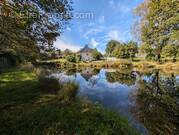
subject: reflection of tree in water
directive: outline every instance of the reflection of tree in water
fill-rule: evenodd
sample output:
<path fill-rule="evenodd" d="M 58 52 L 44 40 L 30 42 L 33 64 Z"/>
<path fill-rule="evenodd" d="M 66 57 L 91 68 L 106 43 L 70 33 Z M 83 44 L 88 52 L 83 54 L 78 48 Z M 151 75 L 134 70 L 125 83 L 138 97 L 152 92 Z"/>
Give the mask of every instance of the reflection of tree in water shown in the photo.
<path fill-rule="evenodd" d="M 97 84 L 100 79 L 100 75 L 99 77 L 98 75 L 100 71 L 100 69 L 93 69 L 93 73 L 95 73 L 93 75 L 89 80 L 90 85 L 93 87 Z"/>
<path fill-rule="evenodd" d="M 89 84 L 92 86 L 90 87 L 94 87 L 98 82 L 100 78 L 98 77 L 100 76 L 93 76 L 93 77 L 89 79 Z"/>
<path fill-rule="evenodd" d="M 106 77 L 107 81 L 112 83 L 117 82 L 122 83 L 120 84 L 134 85 L 135 83 L 135 79 L 136 81 L 135 77 L 133 77 L 132 78 L 131 73 L 121 73 L 118 71 L 116 72 L 106 72 Z"/>
<path fill-rule="evenodd" d="M 171 135 L 175 135 L 179 134 L 179 109 L 177 103 L 177 94 L 178 86 L 176 85 L 176 81 L 174 76 L 172 73 L 171 77 L 167 77 L 167 78 L 163 77 L 161 78 L 158 70 L 153 75 L 150 81 L 148 81 L 140 80 L 138 85 L 139 87 L 135 94 L 134 99 L 135 103 L 134 110 L 133 108 L 134 113 L 137 117 L 149 130 L 150 134 L 154 135 L 158 134 Z"/>
<path fill-rule="evenodd" d="M 88 81 L 94 76 L 98 74 L 99 74 L 100 70 L 91 68 L 88 68 L 86 69 L 81 72 L 81 76 L 87 81 Z"/>

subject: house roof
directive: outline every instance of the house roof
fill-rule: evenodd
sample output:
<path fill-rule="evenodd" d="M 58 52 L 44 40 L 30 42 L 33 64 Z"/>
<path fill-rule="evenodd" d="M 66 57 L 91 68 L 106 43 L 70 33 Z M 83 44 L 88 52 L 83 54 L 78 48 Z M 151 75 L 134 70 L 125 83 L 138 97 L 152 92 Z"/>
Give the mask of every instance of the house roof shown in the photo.
<path fill-rule="evenodd" d="M 94 50 L 87 45 L 85 45 L 85 47 L 80 50 L 79 53 L 86 52 L 92 52 Z"/>

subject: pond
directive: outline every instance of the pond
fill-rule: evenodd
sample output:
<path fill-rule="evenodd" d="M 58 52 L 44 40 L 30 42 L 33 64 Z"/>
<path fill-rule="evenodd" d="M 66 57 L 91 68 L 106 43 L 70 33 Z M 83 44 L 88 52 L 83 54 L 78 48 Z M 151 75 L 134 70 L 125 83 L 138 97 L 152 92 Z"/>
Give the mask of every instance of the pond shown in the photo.
<path fill-rule="evenodd" d="M 128 118 L 130 124 L 135 128 L 142 134 L 150 134 L 154 135 L 159 134 L 171 134 L 173 135 L 178 134 L 179 128 L 179 75 L 172 73 L 167 74 L 162 72 L 159 70 L 153 70 L 146 72 L 139 72 L 136 70 L 122 70 L 122 71 L 114 69 L 97 69 L 87 68 L 82 70 L 72 69 L 57 73 L 53 74 L 56 76 L 62 81 L 73 80 L 79 84 L 80 88 L 78 94 L 79 97 L 85 97 L 94 103 L 97 103 L 108 109 L 118 112 L 124 116 Z"/>

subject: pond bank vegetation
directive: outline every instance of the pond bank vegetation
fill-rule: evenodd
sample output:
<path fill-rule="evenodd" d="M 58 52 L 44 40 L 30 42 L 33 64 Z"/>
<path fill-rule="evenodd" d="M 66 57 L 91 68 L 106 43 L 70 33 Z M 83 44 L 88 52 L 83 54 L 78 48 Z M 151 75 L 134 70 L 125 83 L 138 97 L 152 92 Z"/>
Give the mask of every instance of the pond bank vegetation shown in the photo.
<path fill-rule="evenodd" d="M 76 94 L 78 89 L 78 84 L 74 83 L 75 82 L 58 83 L 58 79 L 52 77 L 42 76 L 38 75 L 43 73 L 38 70 L 33 71 L 13 70 L 0 74 L 0 115 L 0 134 L 13 135 L 29 135 L 31 134 L 36 135 L 40 135 L 44 134 L 48 135 L 55 134 L 66 135 L 79 134 L 77 135 L 105 134 L 109 135 L 116 134 L 120 134 L 129 135 L 137 134 L 135 130 L 129 126 L 127 120 L 118 114 L 104 109 L 98 105 L 93 105 L 88 101 L 84 99 L 80 99 L 76 98 Z"/>
<path fill-rule="evenodd" d="M 140 60 L 121 59 L 114 61 L 108 61 L 102 60 L 100 61 L 84 62 L 75 63 L 69 62 L 64 59 L 54 59 L 56 60 L 41 61 L 36 64 L 39 65 L 43 65 L 52 66 L 58 68 L 84 68 L 88 67 L 93 68 L 107 68 L 124 69 L 131 69 L 135 68 L 139 70 L 154 69 L 158 69 L 166 71 L 170 70 L 175 71 L 179 71 L 179 61 L 175 62 L 163 62 L 159 63 L 154 61 Z"/>
<path fill-rule="evenodd" d="M 159 78 L 159 72 L 156 72 L 156 75 L 153 77 L 152 82 L 140 81 L 138 89 L 134 93 L 135 96 L 130 96 L 135 98 L 132 100 L 135 102 L 135 106 L 133 107 L 133 111 L 134 115 L 139 119 L 137 120 L 141 121 L 150 132 L 151 135 L 162 134 L 170 134 L 175 135 L 179 134 L 179 119 L 178 96 L 179 88 L 175 83 L 174 79 L 170 78 L 163 78 Z"/>

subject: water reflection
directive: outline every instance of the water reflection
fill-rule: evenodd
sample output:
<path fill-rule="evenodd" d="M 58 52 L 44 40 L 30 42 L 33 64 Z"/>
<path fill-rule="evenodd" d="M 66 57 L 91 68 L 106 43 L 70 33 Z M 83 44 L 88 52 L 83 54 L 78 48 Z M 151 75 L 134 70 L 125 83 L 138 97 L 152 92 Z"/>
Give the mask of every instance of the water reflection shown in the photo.
<path fill-rule="evenodd" d="M 179 89 L 176 77 L 172 74 L 169 76 L 162 76 L 159 71 L 154 71 L 152 75 L 146 77 L 146 76 L 138 82 L 138 86 L 137 91 L 134 92 L 134 94 L 133 98 L 135 102 L 135 105 L 132 109 L 136 117 L 141 122 L 142 122 L 149 131 L 149 133 L 153 135 L 158 134 L 162 134 L 175 135 L 179 134 L 179 110 L 177 101 L 178 99 L 178 91 Z"/>
<path fill-rule="evenodd" d="M 139 131 L 144 134 L 150 134 L 154 135 L 159 134 L 171 134 L 173 135 L 178 134 L 179 128 L 179 108 L 179 77 L 172 73 L 170 74 L 164 74 L 160 71 L 156 70 L 145 73 L 134 71 L 122 71 L 111 69 L 97 69 L 87 68 L 85 69 L 74 69 L 68 70 L 56 75 L 60 78 L 64 80 L 68 80 L 69 79 L 74 80 L 80 84 L 80 88 L 78 96 L 82 97 L 86 97 L 93 102 L 97 102 L 109 109 L 119 112 L 128 118 L 130 123 Z"/>
<path fill-rule="evenodd" d="M 136 78 L 132 75 L 132 73 L 127 72 L 126 74 L 125 72 L 121 73 L 120 71 L 115 71 L 117 72 L 106 72 L 106 77 L 107 81 L 112 83 L 117 82 L 123 84 L 129 85 L 130 86 L 135 84 L 135 82 Z"/>
<path fill-rule="evenodd" d="M 92 77 L 99 74 L 100 70 L 98 69 L 86 68 L 88 69 L 86 69 L 81 72 L 81 76 L 87 81 L 90 81 Z"/>

